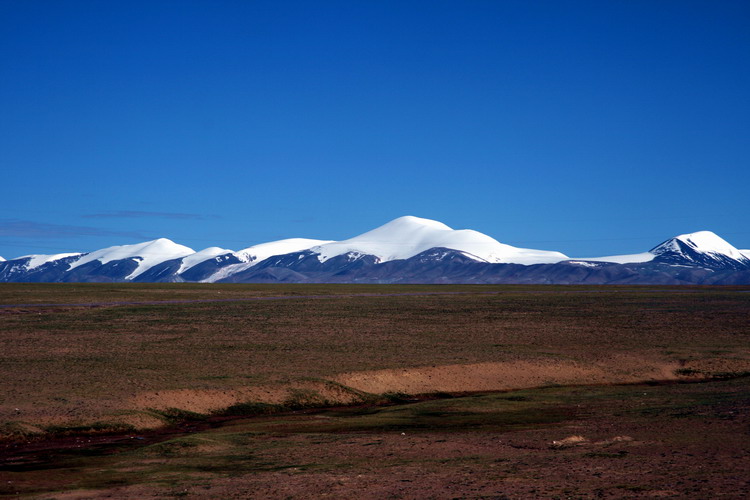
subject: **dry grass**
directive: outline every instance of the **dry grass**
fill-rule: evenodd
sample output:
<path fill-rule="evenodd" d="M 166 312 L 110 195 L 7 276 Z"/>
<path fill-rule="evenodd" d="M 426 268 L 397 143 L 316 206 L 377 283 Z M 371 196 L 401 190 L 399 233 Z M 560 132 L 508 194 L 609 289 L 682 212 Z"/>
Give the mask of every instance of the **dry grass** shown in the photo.
<path fill-rule="evenodd" d="M 607 382 L 672 377 L 677 369 L 690 376 L 750 371 L 750 295 L 731 288 L 566 287 L 458 286 L 308 286 L 159 284 L 53 285 L 1 284 L 0 301 L 5 304 L 110 302 L 296 295 L 294 300 L 92 307 L 20 307 L 0 310 L 0 422 L 13 427 L 125 422 L 141 426 L 156 425 L 161 421 L 143 410 L 174 407 L 204 413 L 243 401 L 281 403 L 305 390 L 317 402 L 351 401 L 353 392 L 334 388 L 326 381 L 335 381 L 368 392 L 415 392 L 498 389 L 567 383 Z M 355 296 L 364 293 L 399 293 L 418 291 L 462 291 L 462 295 L 386 296 Z M 301 298 L 307 295 L 330 295 L 326 298 Z"/>
<path fill-rule="evenodd" d="M 746 378 L 703 383 L 580 387 L 552 387 L 504 393 L 480 394 L 390 406 L 337 408 L 247 418 L 154 441 L 146 434 L 143 441 L 126 439 L 103 446 L 92 436 L 67 441 L 68 448 L 12 450 L 4 468 L 0 453 L 0 495 L 42 498 L 167 498 L 178 495 L 193 498 L 566 498 L 747 498 L 750 492 L 747 470 L 750 442 L 746 431 L 750 422 L 750 389 Z"/>
<path fill-rule="evenodd" d="M 568 447 L 581 445 L 590 442 L 587 438 L 581 435 L 572 435 L 567 437 L 560 440 L 553 440 L 551 444 L 551 448 L 564 448 Z"/>

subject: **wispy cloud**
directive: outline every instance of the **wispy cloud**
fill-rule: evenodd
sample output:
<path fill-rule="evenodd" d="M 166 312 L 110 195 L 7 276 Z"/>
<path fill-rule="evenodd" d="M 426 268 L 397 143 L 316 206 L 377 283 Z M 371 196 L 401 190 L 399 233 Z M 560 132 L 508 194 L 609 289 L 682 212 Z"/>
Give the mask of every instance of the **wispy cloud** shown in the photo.
<path fill-rule="evenodd" d="M 148 239 L 148 237 L 137 232 L 127 231 L 114 231 L 100 228 L 85 226 L 64 225 L 44 223 L 17 219 L 0 219 L 0 237 L 21 238 L 61 238 L 81 236 L 117 236 L 142 239 Z"/>
<path fill-rule="evenodd" d="M 205 215 L 185 213 L 160 212 L 146 211 L 121 210 L 119 211 L 109 211 L 100 213 L 88 214 L 82 216 L 85 218 L 160 218 L 167 219 L 190 220 L 199 220 L 214 219 L 218 217 L 214 215 Z"/>

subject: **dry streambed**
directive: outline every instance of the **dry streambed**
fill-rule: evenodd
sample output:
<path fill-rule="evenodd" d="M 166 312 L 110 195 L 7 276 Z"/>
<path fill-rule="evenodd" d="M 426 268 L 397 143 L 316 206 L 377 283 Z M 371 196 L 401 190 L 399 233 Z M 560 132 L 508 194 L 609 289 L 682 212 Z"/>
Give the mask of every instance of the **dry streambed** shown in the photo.
<path fill-rule="evenodd" d="M 83 413 L 67 420 L 54 411 L 41 410 L 30 420 L 11 420 L 4 425 L 6 439 L 17 440 L 49 435 L 121 433 L 164 427 L 185 421 L 198 420 L 220 415 L 232 416 L 277 413 L 292 410 L 352 405 L 373 404 L 422 396 L 485 392 L 497 392 L 553 386 L 607 385 L 678 381 L 686 382 L 738 376 L 750 370 L 750 365 L 744 361 L 722 363 L 722 372 L 706 371 L 706 363 L 666 362 L 629 355 L 611 355 L 604 361 L 587 365 L 569 360 L 524 361 L 419 367 L 346 373 L 335 376 L 330 380 L 310 379 L 288 384 L 249 386 L 227 389 L 180 389 L 143 392 L 125 400 L 115 407 L 92 404 L 91 409 L 99 412 Z"/>
<path fill-rule="evenodd" d="M 629 355 L 613 355 L 605 362 L 589 365 L 567 360 L 543 361 L 524 361 L 435 366 L 381 370 L 340 374 L 329 380 L 307 380 L 290 385 L 247 387 L 228 390 L 203 390 L 185 389 L 152 392 L 140 394 L 126 403 L 131 409 L 168 411 L 174 409 L 202 414 L 220 414 L 244 404 L 251 408 L 253 404 L 277 405 L 281 408 L 303 408 L 359 404 L 377 401 L 392 394 L 407 397 L 446 393 L 487 392 L 507 391 L 547 386 L 638 383 L 643 382 L 706 379 L 705 375 L 685 364 L 660 362 Z M 734 369 L 750 368 L 744 364 Z"/>

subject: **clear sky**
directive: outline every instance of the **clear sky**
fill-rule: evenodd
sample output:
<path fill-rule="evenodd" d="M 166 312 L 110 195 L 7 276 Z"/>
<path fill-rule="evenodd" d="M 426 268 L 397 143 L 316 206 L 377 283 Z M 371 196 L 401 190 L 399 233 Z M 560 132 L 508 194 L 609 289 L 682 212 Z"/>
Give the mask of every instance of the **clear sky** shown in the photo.
<path fill-rule="evenodd" d="M 0 255 L 8 259 L 25 254 L 83 251 L 165 237 L 198 250 L 213 245 L 235 250 L 288 236 L 344 240 L 405 214 L 439 220 L 456 229 L 472 228 L 511 245 L 553 250 L 580 257 L 644 251 L 677 234 L 710 229 L 741 249 L 750 247 L 750 1 L 736 1 L 558 1 L 269 1 L 1 0 L 0 5 Z"/>

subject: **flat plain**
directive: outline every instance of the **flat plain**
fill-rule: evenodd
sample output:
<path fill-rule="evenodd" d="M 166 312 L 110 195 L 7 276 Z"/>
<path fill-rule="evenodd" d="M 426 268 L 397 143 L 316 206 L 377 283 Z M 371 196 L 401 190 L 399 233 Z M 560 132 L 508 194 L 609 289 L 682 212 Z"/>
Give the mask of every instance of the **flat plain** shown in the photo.
<path fill-rule="evenodd" d="M 532 286 L 93 284 L 1 284 L 0 299 L 0 494 L 58 498 L 170 496 L 247 497 L 415 498 L 638 497 L 675 496 L 742 498 L 750 494 L 748 417 L 750 406 L 750 287 L 590 287 Z"/>

